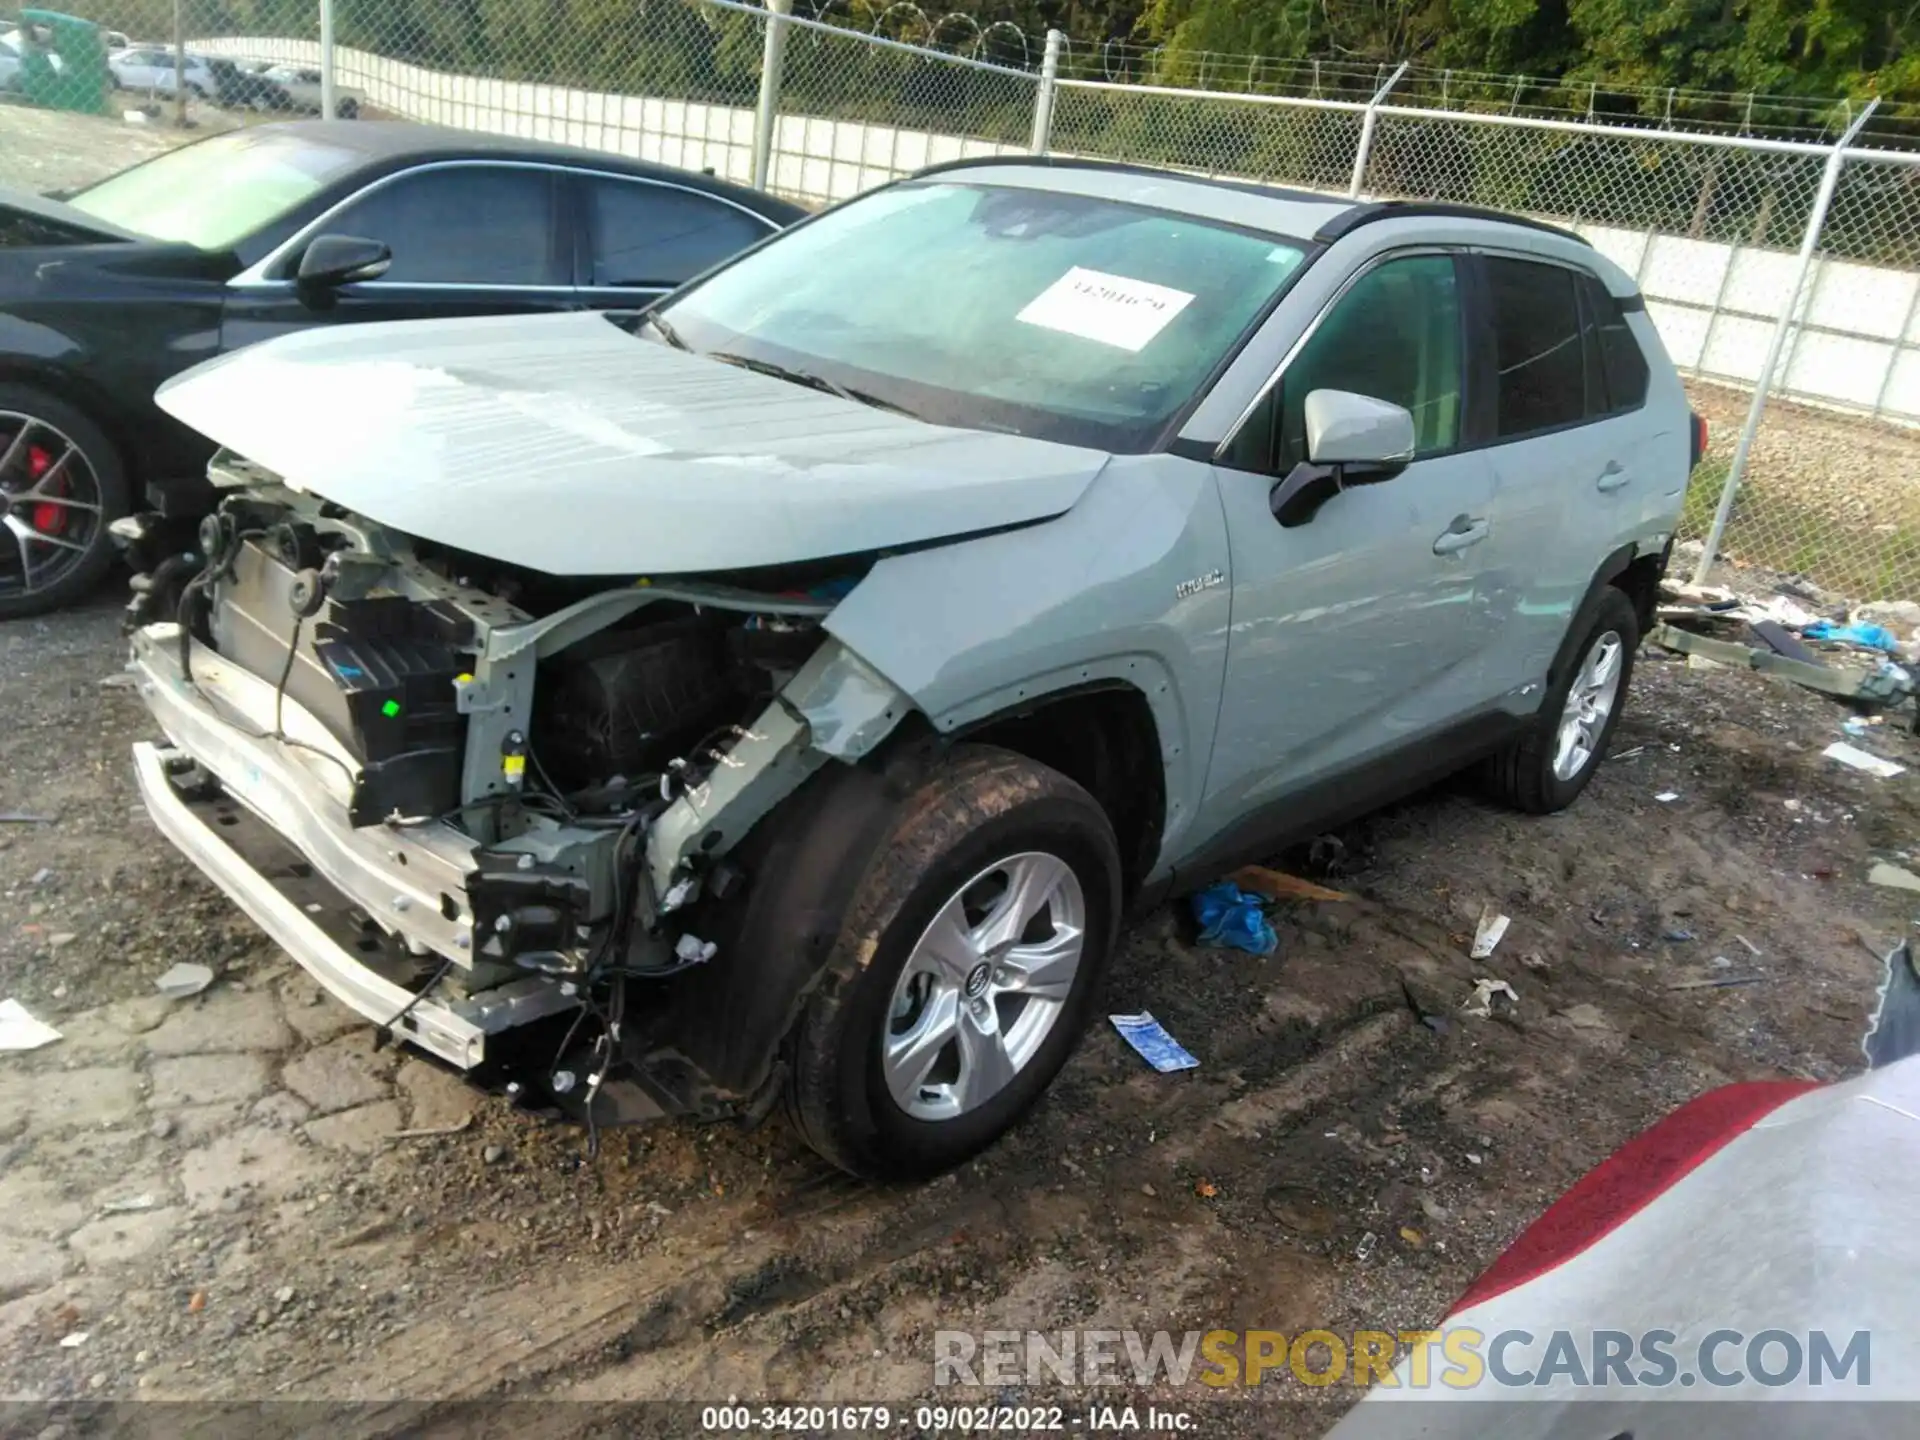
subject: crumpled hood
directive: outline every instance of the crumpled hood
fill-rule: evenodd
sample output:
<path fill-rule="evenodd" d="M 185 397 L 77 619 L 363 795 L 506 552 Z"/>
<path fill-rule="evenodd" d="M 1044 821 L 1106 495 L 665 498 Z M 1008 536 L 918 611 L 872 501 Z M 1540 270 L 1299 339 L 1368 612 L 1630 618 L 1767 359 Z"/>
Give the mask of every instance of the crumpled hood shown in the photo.
<path fill-rule="evenodd" d="M 392 528 L 487 557 L 554 574 L 579 576 L 723 570 L 865 552 L 1047 518 L 1069 509 L 1105 463 L 1106 454 L 1020 437 L 938 427 L 634 337 L 593 312 L 326 327 L 289 335 L 207 362 L 165 383 L 156 397 L 163 410 L 293 484 Z"/>

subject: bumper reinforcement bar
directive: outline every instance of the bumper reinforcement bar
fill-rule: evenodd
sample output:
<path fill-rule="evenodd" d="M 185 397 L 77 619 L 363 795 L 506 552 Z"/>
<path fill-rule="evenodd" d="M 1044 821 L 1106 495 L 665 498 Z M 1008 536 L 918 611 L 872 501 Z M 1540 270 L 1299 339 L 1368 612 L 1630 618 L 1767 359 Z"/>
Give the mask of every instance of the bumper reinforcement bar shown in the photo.
<path fill-rule="evenodd" d="M 328 906 L 318 899 L 304 905 L 296 898 L 302 878 L 296 865 L 281 879 L 272 878 L 241 850 L 260 844 L 283 846 L 295 860 L 299 855 L 246 809 L 230 801 L 198 802 L 183 794 L 172 776 L 195 766 L 187 752 L 143 742 L 133 746 L 136 774 L 143 801 L 159 829 L 334 998 L 375 1024 L 394 1027 L 396 1034 L 461 1069 L 472 1069 L 485 1059 L 487 1036 L 575 1005 L 544 977 L 526 976 L 458 1001 L 421 997 L 361 960 L 328 930 Z M 337 910 L 349 908 L 334 890 Z M 325 882 L 305 880 L 309 889 Z M 369 936 L 362 948 L 378 943 Z"/>

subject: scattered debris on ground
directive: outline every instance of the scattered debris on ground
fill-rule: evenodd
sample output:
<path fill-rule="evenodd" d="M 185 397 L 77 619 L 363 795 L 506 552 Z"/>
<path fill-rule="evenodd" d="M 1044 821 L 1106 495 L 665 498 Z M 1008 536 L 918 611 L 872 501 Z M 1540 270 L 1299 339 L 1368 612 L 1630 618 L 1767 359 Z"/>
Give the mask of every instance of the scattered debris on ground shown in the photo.
<path fill-rule="evenodd" d="M 1220 882 L 1190 896 L 1189 904 L 1198 929 L 1198 941 L 1202 946 L 1235 948 L 1260 957 L 1273 955 L 1278 947 L 1277 936 L 1265 913 L 1262 895 L 1242 888 L 1231 882 Z"/>
<path fill-rule="evenodd" d="M 154 981 L 156 990 L 168 999 L 187 999 L 204 992 L 214 981 L 214 971 L 204 964 L 180 963 L 172 966 Z"/>
<path fill-rule="evenodd" d="M 34 1017 L 19 1001 L 10 998 L 0 1001 L 0 1052 L 15 1052 L 35 1050 L 63 1038 L 59 1031 Z"/>
<path fill-rule="evenodd" d="M 87 609 L 0 628 L 0 804 L 59 823 L 0 826 L 0 991 L 64 1036 L 41 1050 L 0 1056 L 0 1387 L 21 1399 L 508 1398 L 821 1398 L 823 1374 L 861 1399 L 927 1397 L 936 1328 L 1415 1328 L 1431 1324 L 1525 1225 L 1610 1150 L 1693 1095 L 1728 1081 L 1782 1075 L 1828 1081 L 1860 1069 L 1862 1033 L 1916 902 L 1867 878 L 1882 863 L 1920 882 L 1920 741 L 1892 722 L 1852 741 L 1910 769 L 1884 781 L 1822 757 L 1851 712 L 1821 694 L 1740 670 L 1696 671 L 1657 647 L 1643 653 L 1609 759 L 1574 810 L 1540 820 L 1492 808 L 1465 782 L 1444 786 L 1273 863 L 1350 901 L 1260 893 L 1280 945 L 1271 958 L 1194 946 L 1185 907 L 1163 909 L 1127 929 L 1100 1013 L 1149 1014 L 1202 1063 L 1182 1076 L 1157 1075 L 1109 1024 L 1095 1025 L 1032 1119 L 955 1175 L 912 1190 L 860 1187 L 820 1162 L 776 1120 L 756 1130 L 663 1125 L 607 1132 L 592 1163 L 577 1131 L 524 1114 L 411 1052 L 373 1048 L 371 1031 L 291 965 L 151 830 L 132 787 L 127 746 L 151 735 L 135 694 L 98 683 L 121 659 L 116 596 Z M 1332 1409 L 1288 1420 L 1255 1403 L 1218 1434 L 1319 1436 Z M 1459 1014 L 1480 979 L 1509 985 L 1522 1003 L 1483 1020 Z M 214 981 L 195 997 L 167 1000 L 154 980 L 178 963 L 205 965 Z M 1469 958 L 1485 907 L 1512 918 L 1491 956 Z M 109 1214 L 107 1205 L 151 1196 L 152 1208 Z"/>
<path fill-rule="evenodd" d="M 1491 1018 L 1498 1004 L 1500 1014 L 1509 1013 L 1518 1007 L 1520 997 L 1508 981 L 1482 977 L 1474 982 L 1473 992 L 1461 1010 L 1464 1015 L 1480 1018 Z"/>
<path fill-rule="evenodd" d="M 1109 1016 L 1110 1023 L 1126 1042 L 1159 1073 L 1170 1073 L 1198 1068 L 1199 1061 L 1175 1040 L 1148 1011 L 1135 1014 Z"/>

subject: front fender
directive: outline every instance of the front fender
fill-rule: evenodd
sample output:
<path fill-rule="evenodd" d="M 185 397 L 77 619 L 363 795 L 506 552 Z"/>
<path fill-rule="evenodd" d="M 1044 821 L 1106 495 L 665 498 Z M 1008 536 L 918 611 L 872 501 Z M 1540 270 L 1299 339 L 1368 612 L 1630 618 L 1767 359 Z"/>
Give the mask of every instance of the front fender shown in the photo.
<path fill-rule="evenodd" d="M 1030 707 L 1052 694 L 1118 681 L 1142 692 L 1152 711 L 1162 749 L 1167 802 L 1161 861 L 1175 852 L 1203 794 L 1220 702 L 1231 610 L 1225 521 L 1210 466 L 1165 454 L 1116 458 L 1069 513 L 1046 523 L 883 559 L 827 619 L 824 627 L 909 697 L 939 733 L 952 733 L 999 714 Z"/>

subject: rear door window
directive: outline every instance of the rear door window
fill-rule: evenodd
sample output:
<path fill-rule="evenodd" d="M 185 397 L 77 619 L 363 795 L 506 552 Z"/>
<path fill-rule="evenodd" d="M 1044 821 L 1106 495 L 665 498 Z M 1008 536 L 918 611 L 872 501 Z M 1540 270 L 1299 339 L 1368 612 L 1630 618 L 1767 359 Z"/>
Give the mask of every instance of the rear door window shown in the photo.
<path fill-rule="evenodd" d="M 1575 272 L 1562 266 L 1489 256 L 1484 262 L 1494 363 L 1495 436 L 1503 441 L 1578 423 L 1587 418 L 1586 365 Z"/>
<path fill-rule="evenodd" d="M 766 222 L 722 201 L 681 188 L 644 181 L 603 178 L 584 179 L 590 239 L 590 268 L 587 283 L 595 287 L 671 288 L 765 237 L 772 229 Z"/>

